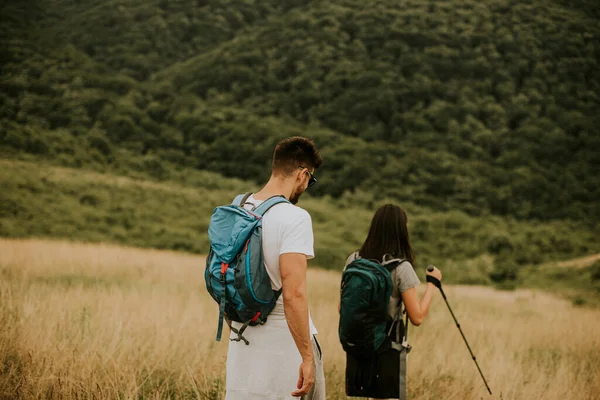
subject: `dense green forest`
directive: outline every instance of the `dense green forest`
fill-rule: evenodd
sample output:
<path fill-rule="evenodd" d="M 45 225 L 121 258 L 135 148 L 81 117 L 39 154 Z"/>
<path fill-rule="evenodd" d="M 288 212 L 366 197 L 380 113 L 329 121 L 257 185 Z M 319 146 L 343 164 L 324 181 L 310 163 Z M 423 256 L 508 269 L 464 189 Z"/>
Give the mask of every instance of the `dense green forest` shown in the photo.
<path fill-rule="evenodd" d="M 337 198 L 371 192 L 375 200 L 390 198 L 443 212 L 456 210 L 474 216 L 499 215 L 524 220 L 571 220 L 597 230 L 600 192 L 600 21 L 593 1 L 459 0 L 438 1 L 346 0 L 315 1 L 301 0 L 178 0 L 27 0 L 2 4 L 0 28 L 0 151 L 3 157 L 43 159 L 59 165 L 100 170 L 140 170 L 158 179 L 170 179 L 173 171 L 186 167 L 259 182 L 266 178 L 273 145 L 284 136 L 300 134 L 314 138 L 326 159 L 313 194 Z"/>

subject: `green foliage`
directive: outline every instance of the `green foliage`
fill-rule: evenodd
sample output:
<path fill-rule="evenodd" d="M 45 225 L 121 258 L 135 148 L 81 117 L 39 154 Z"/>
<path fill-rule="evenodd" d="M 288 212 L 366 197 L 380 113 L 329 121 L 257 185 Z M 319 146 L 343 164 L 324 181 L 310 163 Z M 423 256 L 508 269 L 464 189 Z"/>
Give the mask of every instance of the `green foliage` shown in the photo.
<path fill-rule="evenodd" d="M 177 168 L 167 163 L 160 164 L 158 171 L 170 177 L 168 181 L 157 175 L 151 158 L 149 169 L 143 169 L 149 160 L 145 158 L 129 159 L 129 163 L 139 163 L 139 172 L 126 163 L 122 168 L 129 173 L 128 177 L 111 173 L 102 174 L 80 169 L 57 168 L 39 163 L 0 161 L 0 236 L 13 237 L 50 236 L 80 241 L 111 242 L 135 246 L 179 250 L 205 254 L 208 249 L 207 229 L 213 209 L 217 206 L 229 203 L 236 194 L 257 190 L 253 185 L 208 172 Z M 568 258 L 600 250 L 596 238 L 598 233 L 565 222 L 534 225 L 507 219 L 473 217 L 461 212 L 442 213 L 408 203 L 403 205 L 409 216 L 409 230 L 417 258 L 416 267 L 421 276 L 425 266 L 431 262 L 448 272 L 445 276 L 446 282 L 488 284 L 492 280 L 514 280 L 512 276 L 495 276 L 509 265 L 520 270 L 521 252 L 541 261 Z M 330 198 L 321 199 L 305 194 L 300 203 L 311 214 L 315 236 L 316 257 L 313 264 L 330 269 L 341 269 L 348 255 L 359 247 L 366 237 L 374 210 L 388 200 L 377 201 L 365 193 L 357 197 L 347 196 L 338 200 Z M 560 230 L 572 232 L 564 239 L 568 244 L 565 248 L 539 247 L 531 238 Z M 486 255 L 487 250 L 499 235 L 510 237 L 515 251 L 500 256 Z M 547 240 L 553 244 L 562 234 L 556 233 Z"/>
<path fill-rule="evenodd" d="M 273 147 L 283 137 L 298 135 L 313 137 L 325 159 L 324 167 L 316 173 L 320 182 L 301 201 L 313 218 L 317 258 L 313 262 L 325 268 L 340 269 L 347 255 L 361 246 L 375 208 L 387 202 L 399 203 L 407 210 L 418 269 L 433 262 L 445 270 L 445 282 L 494 285 L 509 289 L 524 284 L 567 293 L 576 303 L 593 304 L 600 289 L 600 266 L 575 270 L 537 265 L 598 251 L 600 118 L 600 24 L 591 2 L 500 0 L 484 3 L 473 0 L 436 2 L 334 0 L 327 2 L 306 1 L 88 0 L 25 0 L 1 5 L 0 39 L 0 156 L 25 162 L 0 161 L 0 235 L 12 237 L 49 236 L 205 253 L 208 246 L 206 230 L 212 209 L 267 180 Z M 576 297 L 564 287 L 580 290 Z"/>
<path fill-rule="evenodd" d="M 265 180 L 274 143 L 283 137 L 300 134 L 314 138 L 326 159 L 313 194 L 339 199 L 359 193 L 374 193 L 373 201 L 388 199 L 441 211 L 456 211 L 483 218 L 496 215 L 531 221 L 570 220 L 593 227 L 598 223 L 600 116 L 600 26 L 589 2 L 502 0 L 484 3 L 474 0 L 437 2 L 381 0 L 366 4 L 359 0 L 305 1 L 87 0 L 25 1 L 2 5 L 0 65 L 0 152 L 15 159 L 32 156 L 65 166 L 117 170 L 130 174 L 150 174 L 157 179 L 171 179 L 176 168 L 206 170 L 259 183 Z M 515 250 L 521 254 L 520 264 L 539 262 L 539 254 L 554 244 L 535 237 L 535 250 L 520 251 L 511 237 L 500 233 L 489 240 L 487 251 L 498 256 Z M 577 245 L 555 238 L 558 247 Z M 580 252 L 575 248 L 561 250 L 564 254 Z"/>
<path fill-rule="evenodd" d="M 489 274 L 490 280 L 495 283 L 498 288 L 505 289 L 515 289 L 518 277 L 519 267 L 514 261 L 509 258 L 505 256 L 497 260 L 494 268 Z"/>
<path fill-rule="evenodd" d="M 519 283 L 531 287 L 535 287 L 551 291 L 569 298 L 575 305 L 584 306 L 600 306 L 600 261 L 596 261 L 594 264 L 583 267 L 568 267 L 551 264 L 540 266 L 528 266 L 520 269 L 519 274 Z"/>
<path fill-rule="evenodd" d="M 584 306 L 589 303 L 588 302 L 587 300 L 584 296 L 580 295 L 577 295 L 572 301 L 572 302 L 574 306 Z"/>
<path fill-rule="evenodd" d="M 590 268 L 591 274 L 591 280 L 595 283 L 600 283 L 600 261 L 596 261 Z"/>
<path fill-rule="evenodd" d="M 493 284 L 498 286 L 498 283 L 493 282 L 490 276 L 495 267 L 494 257 L 484 254 L 475 258 L 466 260 L 461 260 L 449 259 L 437 265 L 443 269 L 444 282 L 459 284 L 476 285 L 488 285 Z"/>

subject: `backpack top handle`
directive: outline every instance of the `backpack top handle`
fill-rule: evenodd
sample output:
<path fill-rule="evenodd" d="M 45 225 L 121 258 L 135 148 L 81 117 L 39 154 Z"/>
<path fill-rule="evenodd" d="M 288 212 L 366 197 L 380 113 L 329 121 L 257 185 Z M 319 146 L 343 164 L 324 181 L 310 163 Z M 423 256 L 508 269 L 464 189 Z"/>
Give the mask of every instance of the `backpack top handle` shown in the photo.
<path fill-rule="evenodd" d="M 254 204 L 247 201 L 249 197 L 254 193 L 249 192 L 242 195 L 237 196 L 232 203 L 232 205 L 238 206 L 243 208 L 245 204 L 251 204 L 252 208 L 248 211 L 253 212 L 262 207 L 267 209 L 265 210 L 261 210 L 260 215 L 264 215 L 271 207 L 280 203 L 287 202 L 289 203 L 289 200 L 282 195 L 276 195 L 271 197 L 267 199 L 262 202 L 258 206 Z"/>
<path fill-rule="evenodd" d="M 233 205 L 236 205 L 240 207 L 243 207 L 246 203 L 248 199 L 252 194 L 252 192 L 248 192 L 243 195 L 240 195 L 235 198 L 233 202 Z M 257 207 L 253 205 L 252 211 Z"/>

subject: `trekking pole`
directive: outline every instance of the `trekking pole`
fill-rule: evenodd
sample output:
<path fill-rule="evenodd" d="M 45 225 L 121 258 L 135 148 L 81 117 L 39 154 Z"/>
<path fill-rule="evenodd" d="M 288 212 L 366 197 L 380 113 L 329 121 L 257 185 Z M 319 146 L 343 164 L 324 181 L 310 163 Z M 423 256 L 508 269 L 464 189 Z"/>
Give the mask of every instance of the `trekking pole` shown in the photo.
<path fill-rule="evenodd" d="M 442 296 L 445 301 L 448 308 L 455 322 L 470 353 L 473 359 L 488 391 L 491 396 L 492 394 L 491 390 L 478 364 L 475 356 L 472 351 L 462 330 L 460 325 L 457 320 L 448 302 L 445 294 L 442 288 L 441 281 L 434 277 L 427 274 L 426 281 L 434 284 L 440 291 Z M 427 271 L 433 272 L 434 268 L 433 264 L 427 267 Z"/>

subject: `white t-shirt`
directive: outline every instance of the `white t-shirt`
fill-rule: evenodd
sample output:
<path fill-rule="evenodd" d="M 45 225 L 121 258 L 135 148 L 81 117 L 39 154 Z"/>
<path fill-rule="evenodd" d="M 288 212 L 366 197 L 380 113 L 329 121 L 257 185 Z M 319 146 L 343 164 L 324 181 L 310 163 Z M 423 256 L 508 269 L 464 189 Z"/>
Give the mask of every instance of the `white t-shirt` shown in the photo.
<path fill-rule="evenodd" d="M 262 225 L 262 242 L 264 259 L 267 272 L 271 280 L 272 290 L 279 290 L 283 287 L 279 262 L 279 256 L 288 253 L 296 253 L 305 254 L 308 259 L 314 258 L 314 239 L 310 214 L 303 209 L 289 203 L 282 203 L 274 206 L 264 215 Z M 269 314 L 269 318 L 285 318 L 283 296 L 280 296 L 273 311 Z M 252 194 L 246 201 L 244 208 L 249 210 L 260 205 L 264 201 L 256 200 Z M 310 335 L 318 334 L 309 313 Z"/>

